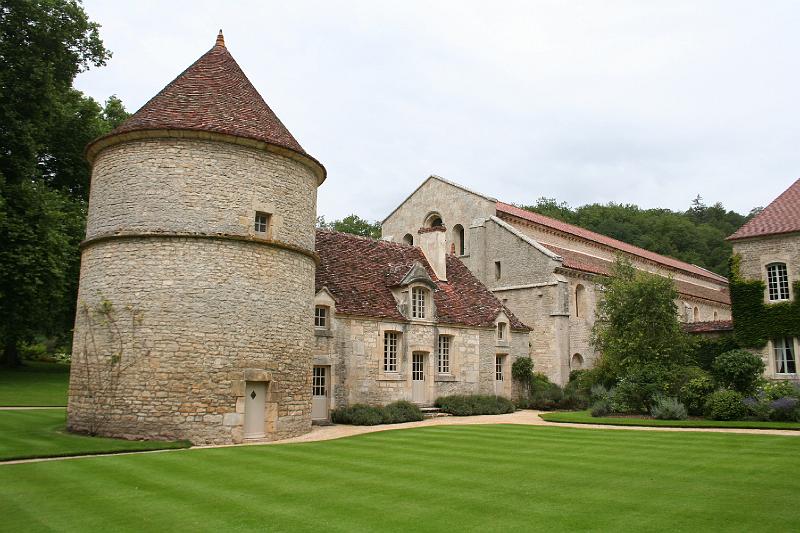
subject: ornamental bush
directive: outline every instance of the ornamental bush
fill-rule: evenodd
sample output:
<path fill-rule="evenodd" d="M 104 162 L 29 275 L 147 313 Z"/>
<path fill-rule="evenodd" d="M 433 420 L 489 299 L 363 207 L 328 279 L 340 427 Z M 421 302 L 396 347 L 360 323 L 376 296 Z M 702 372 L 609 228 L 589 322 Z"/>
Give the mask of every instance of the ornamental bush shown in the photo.
<path fill-rule="evenodd" d="M 691 379 L 680 389 L 679 398 L 686 407 L 689 414 L 696 416 L 702 416 L 708 396 L 713 392 L 715 387 L 711 378 L 708 374 Z"/>
<path fill-rule="evenodd" d="M 501 396 L 489 395 L 452 395 L 437 398 L 435 405 L 445 412 L 457 416 L 489 415 L 509 413 L 514 412 L 516 408 L 512 401 Z"/>
<path fill-rule="evenodd" d="M 742 395 L 737 391 L 726 389 L 720 389 L 711 394 L 708 398 L 706 405 L 706 416 L 714 420 L 738 420 L 744 418 L 747 414 L 747 408 L 743 401 Z"/>
<path fill-rule="evenodd" d="M 762 393 L 767 399 L 771 401 L 786 397 L 796 398 L 800 399 L 800 388 L 797 384 L 787 381 L 767 381 L 762 386 Z"/>
<path fill-rule="evenodd" d="M 420 421 L 424 419 L 424 415 L 418 406 L 410 402 L 401 400 L 386 405 L 383 409 L 383 423 L 387 424 L 391 424 L 415 421 Z"/>
<path fill-rule="evenodd" d="M 726 352 L 718 356 L 713 363 L 712 373 L 718 385 L 745 394 L 749 394 L 756 390 L 765 368 L 764 363 L 760 356 L 743 349 L 739 349 Z"/>
<path fill-rule="evenodd" d="M 771 420 L 787 422 L 797 421 L 800 413 L 798 410 L 798 399 L 793 397 L 784 397 L 773 401 L 770 404 L 771 411 L 770 416 Z"/>
<path fill-rule="evenodd" d="M 610 404 L 607 400 L 599 400 L 592 405 L 590 413 L 592 417 L 603 417 L 608 415 L 612 412 Z"/>
<path fill-rule="evenodd" d="M 657 419 L 666 420 L 684 420 L 688 418 L 686 407 L 677 399 L 673 397 L 657 397 L 654 401 L 651 411 L 652 416 Z"/>

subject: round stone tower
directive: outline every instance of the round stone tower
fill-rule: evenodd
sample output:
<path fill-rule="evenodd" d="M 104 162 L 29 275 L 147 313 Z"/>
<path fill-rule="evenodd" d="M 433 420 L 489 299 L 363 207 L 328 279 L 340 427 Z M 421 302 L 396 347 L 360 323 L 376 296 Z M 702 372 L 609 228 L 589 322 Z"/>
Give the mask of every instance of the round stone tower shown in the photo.
<path fill-rule="evenodd" d="M 87 156 L 93 167 L 86 236 L 83 246 L 69 397 L 68 425 L 71 430 L 126 438 L 187 439 L 195 443 L 225 443 L 253 439 L 280 439 L 304 433 L 311 429 L 311 383 L 315 265 L 314 238 L 317 187 L 325 178 L 325 168 L 305 152 L 256 91 L 225 46 L 221 31 L 214 46 L 117 129 L 87 146 Z"/>

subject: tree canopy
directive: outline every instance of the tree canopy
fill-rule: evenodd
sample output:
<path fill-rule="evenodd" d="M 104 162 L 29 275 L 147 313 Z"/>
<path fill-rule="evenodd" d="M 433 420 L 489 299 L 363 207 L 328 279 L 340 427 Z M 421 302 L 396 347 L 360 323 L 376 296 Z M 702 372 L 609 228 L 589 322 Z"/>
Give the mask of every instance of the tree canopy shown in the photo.
<path fill-rule="evenodd" d="M 347 233 L 379 239 L 381 236 L 381 227 L 379 222 L 370 222 L 357 216 L 359 215 L 352 214 L 342 219 L 330 222 L 326 222 L 324 216 L 317 216 L 317 228 L 325 229 Z"/>
<path fill-rule="evenodd" d="M 0 8 L 0 168 L 0 333 L 5 364 L 16 365 L 18 344 L 39 335 L 67 337 L 74 317 L 79 269 L 79 242 L 83 237 L 91 169 L 82 154 L 87 141 L 107 132 L 128 115 L 117 97 L 110 97 L 104 107 L 71 87 L 75 76 L 86 69 L 104 65 L 111 55 L 100 40 L 98 24 L 90 21 L 81 4 L 73 0 L 5 0 Z"/>
<path fill-rule="evenodd" d="M 643 209 L 631 204 L 590 204 L 575 208 L 551 198 L 539 198 L 535 204 L 520 207 L 606 235 L 657 253 L 673 257 L 702 267 L 724 276 L 728 276 L 728 261 L 732 252 L 731 245 L 724 240 L 757 212 L 758 207 L 746 216 L 726 209 L 719 202 L 708 207 L 698 195 L 686 211 L 678 212 L 667 209 Z"/>

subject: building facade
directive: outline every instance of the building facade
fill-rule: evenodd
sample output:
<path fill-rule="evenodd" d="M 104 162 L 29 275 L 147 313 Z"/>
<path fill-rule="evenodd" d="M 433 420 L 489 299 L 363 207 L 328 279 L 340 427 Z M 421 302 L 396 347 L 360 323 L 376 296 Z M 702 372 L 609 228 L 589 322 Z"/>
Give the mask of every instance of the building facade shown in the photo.
<path fill-rule="evenodd" d="M 314 378 L 314 419 L 327 419 L 330 408 L 361 403 L 381 405 L 398 400 L 407 400 L 422 405 L 431 405 L 437 397 L 454 394 L 493 394 L 513 398 L 515 391 L 510 369 L 516 359 L 528 355 L 528 328 L 473 276 L 460 259 L 446 252 L 444 227 L 418 233 L 420 247 L 375 240 L 336 232 L 317 231 L 317 248 L 321 261 L 316 275 Z"/>
<path fill-rule="evenodd" d="M 776 306 L 782 306 L 795 317 L 795 323 L 800 322 L 797 288 L 800 280 L 800 180 L 798 180 L 762 211 L 729 237 L 739 268 L 738 274 L 745 280 L 761 280 L 764 286 L 763 301 L 767 309 Z M 763 334 L 765 346 L 753 349 L 762 357 L 766 365 L 765 374 L 768 378 L 798 380 L 797 355 L 800 348 L 800 332 L 792 331 L 789 326 L 773 334 Z M 754 317 L 739 315 L 734 319 L 734 330 L 745 328 Z M 734 306 L 745 303 L 734 300 Z"/>
<path fill-rule="evenodd" d="M 651 252 L 608 237 L 525 210 L 470 190 L 437 176 L 430 176 L 382 222 L 383 238 L 396 242 L 417 243 L 414 228 L 420 225 L 446 227 L 446 244 L 463 262 L 522 322 L 531 327 L 530 352 L 538 371 L 545 372 L 552 381 L 564 385 L 568 380 L 570 370 L 591 367 L 598 357 L 590 342 L 600 290 L 599 279 L 609 273 L 616 254 L 623 254 L 636 268 L 674 279 L 680 297 L 676 304 L 683 322 L 720 321 L 731 319 L 730 300 L 726 279 L 702 268 Z"/>

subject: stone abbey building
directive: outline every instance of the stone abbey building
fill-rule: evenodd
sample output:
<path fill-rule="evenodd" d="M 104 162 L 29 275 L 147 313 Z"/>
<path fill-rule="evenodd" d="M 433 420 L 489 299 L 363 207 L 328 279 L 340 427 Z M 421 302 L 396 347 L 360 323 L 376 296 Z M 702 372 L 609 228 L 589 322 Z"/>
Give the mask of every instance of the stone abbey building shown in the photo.
<path fill-rule="evenodd" d="M 438 396 L 456 393 L 514 395 L 510 368 L 517 357 L 528 356 L 557 383 L 565 383 L 570 370 L 592 365 L 596 356 L 588 342 L 598 295 L 598 277 L 606 275 L 616 253 L 625 254 L 639 268 L 674 278 L 680 295 L 679 307 L 686 322 L 730 319 L 730 305 L 726 280 L 706 270 L 514 207 L 434 176 L 428 179 L 383 222 L 383 241 L 315 229 L 317 188 L 326 180 L 325 167 L 305 151 L 260 96 L 226 48 L 220 32 L 216 44 L 118 128 L 86 147 L 92 173 L 86 237 L 83 244 L 68 410 L 69 429 L 126 438 L 187 439 L 199 444 L 287 438 L 308 432 L 314 419 L 327 420 L 331 408 L 358 402 L 381 404 L 404 398 L 428 406 Z"/>

